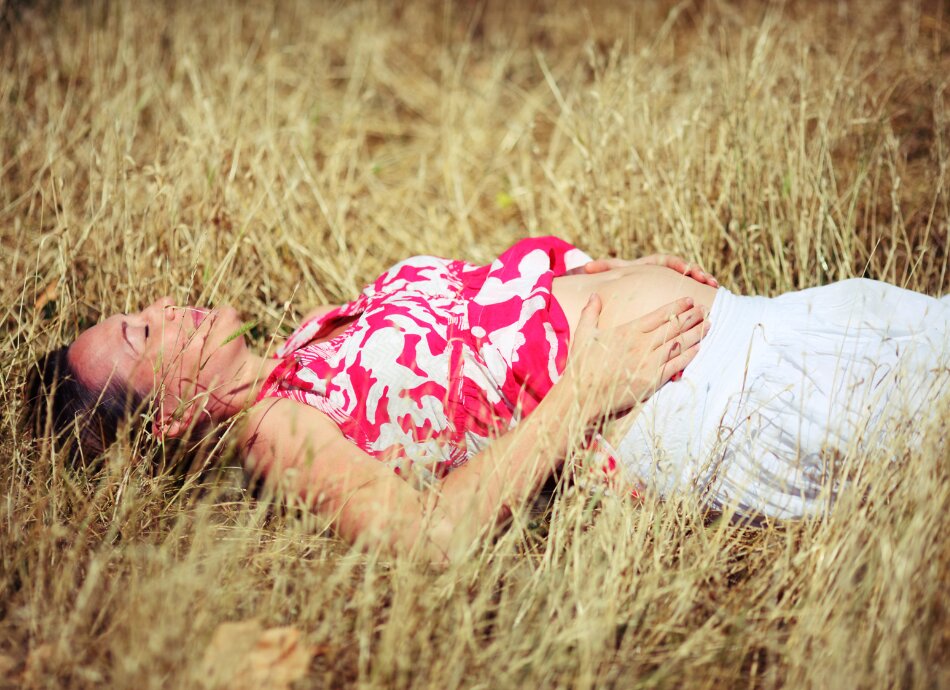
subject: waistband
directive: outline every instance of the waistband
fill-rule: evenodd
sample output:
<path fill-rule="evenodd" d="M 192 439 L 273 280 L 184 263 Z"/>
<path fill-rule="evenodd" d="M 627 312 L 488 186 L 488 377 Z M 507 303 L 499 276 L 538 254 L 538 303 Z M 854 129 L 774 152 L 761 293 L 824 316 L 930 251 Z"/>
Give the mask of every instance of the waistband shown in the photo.
<path fill-rule="evenodd" d="M 709 315 L 711 329 L 699 346 L 698 354 L 685 370 L 680 381 L 667 383 L 645 403 L 630 427 L 616 445 L 615 450 L 632 479 L 658 479 L 657 471 L 666 476 L 666 482 L 675 482 L 676 475 L 687 470 L 683 460 L 705 456 L 710 439 L 714 438 L 722 422 L 724 413 L 731 400 L 742 393 L 758 325 L 768 318 L 770 298 L 738 296 L 723 288 L 718 288 Z M 656 438 L 662 438 L 662 447 L 656 447 Z"/>
<path fill-rule="evenodd" d="M 684 372 L 681 380 L 665 387 L 674 390 L 684 391 L 689 386 L 679 386 L 684 381 L 696 384 L 709 382 L 726 383 L 734 380 L 745 368 L 756 325 L 764 322 L 768 306 L 772 299 L 765 297 L 735 295 L 725 288 L 718 288 L 708 318 L 712 328 L 699 345 L 699 352 Z"/>

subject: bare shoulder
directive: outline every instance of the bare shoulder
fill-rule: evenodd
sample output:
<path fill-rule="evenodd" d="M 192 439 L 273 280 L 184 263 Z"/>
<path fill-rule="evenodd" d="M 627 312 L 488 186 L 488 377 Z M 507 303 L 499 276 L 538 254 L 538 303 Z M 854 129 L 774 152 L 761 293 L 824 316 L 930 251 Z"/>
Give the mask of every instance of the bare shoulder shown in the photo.
<path fill-rule="evenodd" d="M 332 420 L 320 411 L 301 403 L 284 399 L 265 399 L 249 410 L 240 439 L 246 469 L 282 491 L 286 495 L 295 496 L 309 507 L 331 518 L 339 535 L 354 542 L 369 529 L 380 532 L 381 522 L 410 528 L 413 533 L 417 532 L 422 510 L 416 493 L 391 470 L 348 440 Z M 381 532 L 383 541 L 388 543 L 398 535 Z"/>
<path fill-rule="evenodd" d="M 388 470 L 344 436 L 337 425 L 324 413 L 312 407 L 292 400 L 271 398 L 260 401 L 248 411 L 240 435 L 240 446 L 245 459 L 245 466 L 250 471 L 266 475 L 304 466 L 320 470 L 319 474 L 339 476 L 356 473 L 376 476 Z"/>

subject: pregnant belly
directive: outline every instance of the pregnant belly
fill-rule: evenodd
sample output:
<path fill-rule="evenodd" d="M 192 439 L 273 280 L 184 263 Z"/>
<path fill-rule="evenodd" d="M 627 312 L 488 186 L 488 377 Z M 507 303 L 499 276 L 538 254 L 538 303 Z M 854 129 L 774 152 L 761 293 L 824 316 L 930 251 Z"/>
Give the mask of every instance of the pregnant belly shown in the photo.
<path fill-rule="evenodd" d="M 590 275 L 582 274 L 554 278 L 552 289 L 553 295 L 563 309 L 570 327 L 571 343 L 582 310 L 591 295 L 596 292 L 600 296 L 603 306 L 599 322 L 601 328 L 613 327 L 636 319 L 681 297 L 691 297 L 696 304 L 711 308 L 717 289 L 698 282 L 671 269 L 659 266 L 644 265 L 621 268 Z"/>

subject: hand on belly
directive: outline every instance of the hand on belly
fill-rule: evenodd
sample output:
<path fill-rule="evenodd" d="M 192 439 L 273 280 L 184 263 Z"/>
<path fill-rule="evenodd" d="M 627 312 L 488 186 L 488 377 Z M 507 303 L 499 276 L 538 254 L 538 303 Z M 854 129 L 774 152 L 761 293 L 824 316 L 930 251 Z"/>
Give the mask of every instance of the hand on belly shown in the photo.
<path fill-rule="evenodd" d="M 636 319 L 681 297 L 692 297 L 695 304 L 710 308 L 715 297 L 716 289 L 666 267 L 650 265 L 639 265 L 626 267 L 589 275 L 581 274 L 554 278 L 552 293 L 566 315 L 572 339 L 582 310 L 592 293 L 598 293 L 603 303 L 603 307 L 598 325 L 603 328 L 613 327 Z"/>

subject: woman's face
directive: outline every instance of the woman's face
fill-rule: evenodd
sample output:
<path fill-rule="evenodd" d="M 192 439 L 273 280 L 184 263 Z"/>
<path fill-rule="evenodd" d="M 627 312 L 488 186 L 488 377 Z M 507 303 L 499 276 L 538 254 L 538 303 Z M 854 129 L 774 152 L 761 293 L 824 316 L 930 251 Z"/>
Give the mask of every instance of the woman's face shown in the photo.
<path fill-rule="evenodd" d="M 111 381 L 124 382 L 141 395 L 148 397 L 162 389 L 163 395 L 184 402 L 205 391 L 211 391 L 234 369 L 234 365 L 247 350 L 243 337 L 231 338 L 242 326 L 236 310 L 229 307 L 214 310 L 174 306 L 172 299 L 166 297 L 158 300 L 140 312 L 114 315 L 83 332 L 70 347 L 68 355 L 71 366 L 85 385 L 95 390 L 102 390 Z"/>

